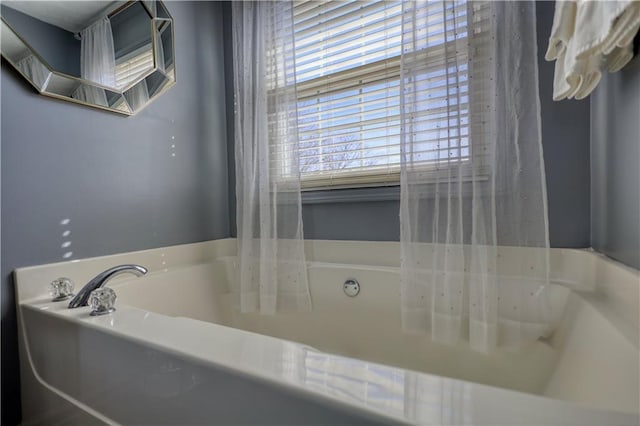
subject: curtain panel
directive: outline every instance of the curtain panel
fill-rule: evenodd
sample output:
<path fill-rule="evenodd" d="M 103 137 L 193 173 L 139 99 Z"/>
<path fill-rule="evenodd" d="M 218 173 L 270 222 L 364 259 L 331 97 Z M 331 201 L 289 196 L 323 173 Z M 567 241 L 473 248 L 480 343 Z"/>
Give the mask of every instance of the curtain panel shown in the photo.
<path fill-rule="evenodd" d="M 535 6 L 533 2 L 413 2 L 403 2 L 403 43 L 401 85 L 402 138 L 401 143 L 401 295 L 403 327 L 407 331 L 431 334 L 434 340 L 448 344 L 468 340 L 473 349 L 487 353 L 499 346 L 517 346 L 547 334 L 552 325 L 548 283 L 548 235 L 546 185 L 542 153 L 538 83 Z M 514 250 L 526 250 L 526 255 L 504 260 Z M 439 153 L 438 158 L 425 158 L 422 153 L 430 149 Z M 440 27 L 428 25 L 439 13 Z M 432 82 L 444 75 L 445 83 L 434 87 Z M 432 39 L 445 40 L 437 46 Z M 431 119 L 435 110 L 439 120 Z"/>
<path fill-rule="evenodd" d="M 233 61 L 234 72 L 235 149 L 238 243 L 238 282 L 234 289 L 236 302 L 241 311 L 269 314 L 282 310 L 297 311 L 309 310 L 311 305 L 304 251 L 298 152 L 297 108 L 293 32 L 293 4 L 289 2 L 266 2 L 234 2 L 232 6 Z M 283 166 L 288 170 L 287 179 L 278 179 Z M 279 152 L 278 161 L 272 161 L 272 151 Z"/>

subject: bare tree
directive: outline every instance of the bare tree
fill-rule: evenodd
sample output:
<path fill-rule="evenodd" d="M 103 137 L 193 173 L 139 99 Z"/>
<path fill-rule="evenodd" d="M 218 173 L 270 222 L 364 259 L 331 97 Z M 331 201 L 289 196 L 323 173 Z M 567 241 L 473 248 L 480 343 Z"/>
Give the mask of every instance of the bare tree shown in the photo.
<path fill-rule="evenodd" d="M 307 142 L 301 142 L 300 147 L 302 150 L 300 162 L 300 169 L 301 173 L 310 173 L 324 171 L 332 171 L 341 170 L 357 166 L 353 161 L 359 161 L 362 156 L 360 149 L 361 144 L 353 134 L 339 137 L 329 137 Z"/>

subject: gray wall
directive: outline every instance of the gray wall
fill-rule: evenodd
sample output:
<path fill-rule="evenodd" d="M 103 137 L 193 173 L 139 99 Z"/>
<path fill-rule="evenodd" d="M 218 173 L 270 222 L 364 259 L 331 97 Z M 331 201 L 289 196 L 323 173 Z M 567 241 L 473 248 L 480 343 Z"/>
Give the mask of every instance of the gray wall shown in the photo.
<path fill-rule="evenodd" d="M 19 386 L 14 291 L 10 273 L 16 267 L 61 261 L 65 253 L 72 252 L 70 259 L 229 237 L 225 102 L 220 4 L 204 2 L 170 2 L 167 6 L 175 19 L 178 84 L 137 116 L 125 117 L 40 96 L 3 60 L 1 81 L 2 199 L 2 425 L 12 425 L 19 420 Z M 72 241 L 68 248 L 61 247 L 65 241 Z M 61 235 L 67 230 L 72 233 L 66 238 Z"/>
<path fill-rule="evenodd" d="M 227 135 L 228 139 L 227 160 L 229 183 L 228 200 L 228 210 L 229 214 L 230 230 L 233 236 L 237 236 L 236 231 L 236 202 L 235 179 L 234 120 L 234 89 L 232 44 L 231 13 L 231 1 L 225 1 L 222 3 L 223 25 L 224 49 L 225 77 L 225 89 L 227 113 Z"/>
<path fill-rule="evenodd" d="M 613 258 L 636 268 L 640 269 L 640 56 L 636 56 L 623 70 L 614 74 L 605 74 L 597 89 L 591 97 L 591 168 L 592 193 L 592 244 L 594 248 Z"/>
<path fill-rule="evenodd" d="M 590 247 L 589 103 L 574 101 L 552 102 L 552 88 L 554 65 L 543 60 L 553 18 L 554 2 L 537 2 L 539 72 L 540 76 L 540 95 L 542 110 L 542 134 L 547 177 L 551 245 L 555 247 Z M 399 192 L 388 189 L 368 189 L 332 191 L 331 196 L 326 192 L 305 193 L 303 197 L 303 217 L 305 237 L 311 239 L 374 240 L 399 240 Z M 235 187 L 233 168 L 229 167 L 232 192 Z M 234 202 L 231 206 L 230 216 L 235 217 Z M 330 200 L 337 193 L 339 200 Z M 224 47 L 229 49 L 230 37 Z M 227 87 L 233 87 L 230 78 Z M 231 21 L 228 15 L 224 22 Z M 233 146 L 233 138 L 228 142 Z M 231 227 L 235 236 L 235 226 Z M 229 125 L 234 125 L 231 119 Z"/>
<path fill-rule="evenodd" d="M 556 103 L 552 99 L 554 68 L 554 62 L 548 62 L 544 60 L 553 18 L 554 2 L 539 2 L 535 3 L 537 9 L 538 55 L 542 129 L 542 137 L 548 190 L 550 242 L 553 247 L 590 247 L 590 136 L 589 118 L 590 110 L 588 101 L 565 100 Z"/>
<path fill-rule="evenodd" d="M 74 37 L 73 33 L 39 20 L 3 5 L 1 7 L 2 15 L 11 26 L 26 42 L 30 44 L 41 57 L 55 70 L 74 76 L 80 77 L 80 56 L 81 42 Z"/>

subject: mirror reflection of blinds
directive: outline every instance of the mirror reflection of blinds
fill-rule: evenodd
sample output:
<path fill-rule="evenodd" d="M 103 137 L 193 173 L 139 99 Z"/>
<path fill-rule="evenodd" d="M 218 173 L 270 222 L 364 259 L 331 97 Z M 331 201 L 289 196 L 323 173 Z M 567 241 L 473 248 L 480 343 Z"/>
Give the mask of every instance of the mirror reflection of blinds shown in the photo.
<path fill-rule="evenodd" d="M 402 5 L 400 1 L 384 1 L 366 2 L 298 1 L 294 7 L 295 57 L 297 87 L 300 171 L 303 187 L 360 186 L 398 183 L 400 167 L 400 58 L 402 46 Z M 467 1 L 446 2 L 426 2 L 421 13 L 427 18 L 416 22 L 428 43 L 413 52 L 422 65 L 416 77 L 415 93 L 422 99 L 427 99 L 428 109 L 414 112 L 413 118 L 419 131 L 418 142 L 413 145 L 422 152 L 413 156 L 427 166 L 456 157 L 461 160 L 469 159 L 468 127 L 467 40 Z M 289 146 L 275 145 L 272 149 L 272 167 L 277 176 L 287 177 L 286 162 L 281 160 Z M 443 49 L 455 53 L 455 60 L 446 65 L 442 63 Z"/>
<path fill-rule="evenodd" d="M 119 59 L 116 63 L 116 86 L 121 89 L 127 86 L 137 79 L 139 75 L 153 68 L 153 52 L 150 45 L 147 45 L 131 54 Z"/>

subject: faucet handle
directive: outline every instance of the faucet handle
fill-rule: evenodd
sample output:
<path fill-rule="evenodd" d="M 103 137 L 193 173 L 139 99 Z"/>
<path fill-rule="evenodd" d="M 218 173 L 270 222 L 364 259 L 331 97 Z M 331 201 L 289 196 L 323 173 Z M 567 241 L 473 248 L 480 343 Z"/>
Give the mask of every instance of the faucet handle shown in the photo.
<path fill-rule="evenodd" d="M 73 296 L 74 282 L 70 279 L 65 277 L 61 277 L 56 279 L 49 284 L 50 288 L 50 294 L 52 297 L 52 301 L 54 302 L 66 300 Z"/>
<path fill-rule="evenodd" d="M 115 307 L 116 295 L 115 291 L 107 287 L 101 287 L 91 292 L 89 298 L 89 305 L 91 309 L 90 316 L 96 316 L 108 314 L 115 311 Z"/>

